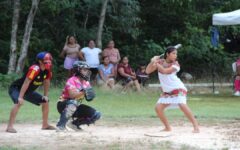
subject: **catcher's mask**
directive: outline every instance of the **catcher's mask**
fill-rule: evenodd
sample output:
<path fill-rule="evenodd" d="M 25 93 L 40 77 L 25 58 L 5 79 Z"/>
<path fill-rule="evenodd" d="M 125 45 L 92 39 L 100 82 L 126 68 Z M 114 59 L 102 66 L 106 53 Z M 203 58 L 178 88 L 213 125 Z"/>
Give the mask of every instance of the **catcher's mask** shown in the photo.
<path fill-rule="evenodd" d="M 91 71 L 89 70 L 90 68 L 88 64 L 86 62 L 82 61 L 75 61 L 73 64 L 73 72 L 75 76 L 78 76 L 82 79 L 88 81 L 90 81 Z"/>

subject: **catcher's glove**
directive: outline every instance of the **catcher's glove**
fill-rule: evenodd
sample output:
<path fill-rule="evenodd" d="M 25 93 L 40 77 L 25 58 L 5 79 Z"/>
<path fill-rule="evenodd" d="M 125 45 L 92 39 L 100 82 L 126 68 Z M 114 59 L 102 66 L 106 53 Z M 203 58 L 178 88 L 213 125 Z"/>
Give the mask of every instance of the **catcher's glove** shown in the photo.
<path fill-rule="evenodd" d="M 85 94 L 85 99 L 88 101 L 92 101 L 95 97 L 96 95 L 94 90 L 92 89 L 94 88 L 86 88 L 85 90 L 84 88 Z"/>

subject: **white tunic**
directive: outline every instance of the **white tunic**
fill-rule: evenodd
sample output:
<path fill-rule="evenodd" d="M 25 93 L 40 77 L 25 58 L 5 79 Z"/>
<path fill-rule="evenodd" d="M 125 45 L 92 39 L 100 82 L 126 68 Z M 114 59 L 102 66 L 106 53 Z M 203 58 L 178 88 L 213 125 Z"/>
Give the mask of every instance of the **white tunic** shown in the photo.
<path fill-rule="evenodd" d="M 158 73 L 159 80 L 162 88 L 163 92 L 167 92 L 168 93 L 176 89 L 183 89 L 187 91 L 187 89 L 184 85 L 182 81 L 178 78 L 176 74 L 180 70 L 180 66 L 179 66 L 175 64 L 173 64 L 172 67 L 175 68 L 176 71 L 170 74 L 163 74 L 159 72 Z"/>
<path fill-rule="evenodd" d="M 159 99 L 157 103 L 167 104 L 171 104 L 171 106 L 175 107 L 179 104 L 181 103 L 186 104 L 186 93 L 180 92 L 176 95 L 172 95 L 164 94 L 165 93 L 170 93 L 175 90 L 179 90 L 179 89 L 183 90 L 187 92 L 187 88 L 186 88 L 181 80 L 177 77 L 177 73 L 180 69 L 180 67 L 178 63 L 177 62 L 170 64 L 168 67 L 172 66 L 171 67 L 175 68 L 176 71 L 170 74 L 163 74 L 159 72 L 158 73 L 159 80 L 163 91 L 164 92 L 160 98 Z"/>

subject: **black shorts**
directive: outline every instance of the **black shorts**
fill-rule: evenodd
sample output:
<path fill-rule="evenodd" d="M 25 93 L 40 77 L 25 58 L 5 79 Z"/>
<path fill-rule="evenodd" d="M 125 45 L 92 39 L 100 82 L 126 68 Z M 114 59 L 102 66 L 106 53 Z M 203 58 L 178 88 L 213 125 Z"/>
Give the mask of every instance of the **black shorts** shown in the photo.
<path fill-rule="evenodd" d="M 24 97 L 23 98 L 23 99 L 28 101 L 34 104 L 39 106 L 42 103 L 46 103 L 46 102 L 43 98 L 43 96 L 36 92 L 28 92 L 30 93 L 25 93 Z M 20 92 L 20 91 L 17 87 L 11 86 L 10 86 L 9 90 L 9 94 L 11 98 L 14 103 L 14 104 L 18 104 L 18 99 Z"/>
<path fill-rule="evenodd" d="M 94 81 L 95 80 L 98 73 L 98 68 L 90 68 L 91 74 L 90 81 Z"/>
<path fill-rule="evenodd" d="M 90 118 L 95 114 L 96 110 L 93 108 L 84 104 L 80 104 L 78 107 L 76 103 L 74 103 L 77 101 L 74 100 L 64 100 L 66 101 L 61 101 L 57 102 L 57 109 L 60 114 L 64 111 L 63 110 L 68 106 L 66 105 L 73 104 L 77 107 L 77 108 L 75 112 L 73 113 L 72 117 L 81 118 L 86 117 L 90 117 Z M 72 101 L 76 101 L 75 102 L 74 102 Z"/>
<path fill-rule="evenodd" d="M 132 78 L 121 77 L 120 79 L 119 77 L 119 83 L 123 86 L 127 85 L 129 82 L 134 81 L 137 79 L 133 80 Z"/>

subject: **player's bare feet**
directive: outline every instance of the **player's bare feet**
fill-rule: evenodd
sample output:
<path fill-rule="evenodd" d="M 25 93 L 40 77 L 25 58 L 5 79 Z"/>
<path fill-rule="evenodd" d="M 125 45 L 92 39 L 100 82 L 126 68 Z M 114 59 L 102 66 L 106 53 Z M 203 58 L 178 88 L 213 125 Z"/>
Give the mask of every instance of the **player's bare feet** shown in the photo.
<path fill-rule="evenodd" d="M 162 132 L 171 132 L 171 128 L 165 128 L 160 131 Z"/>
<path fill-rule="evenodd" d="M 44 127 L 42 127 L 42 130 L 55 130 L 56 128 L 54 126 L 48 125 Z"/>
<path fill-rule="evenodd" d="M 17 133 L 17 131 L 13 128 L 8 128 L 7 127 L 6 132 L 13 133 Z"/>
<path fill-rule="evenodd" d="M 191 132 L 196 133 L 200 133 L 200 132 L 199 128 L 193 128 L 195 129 Z"/>

